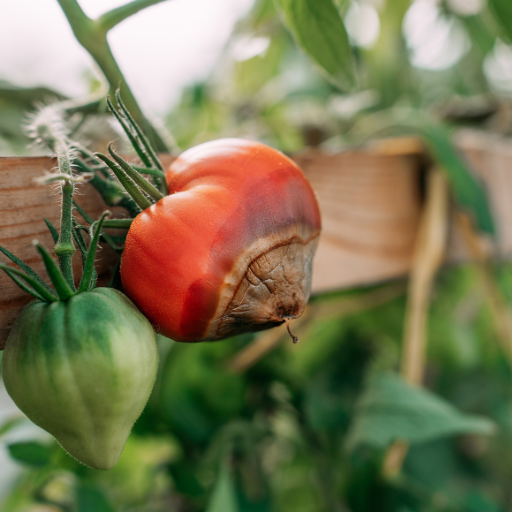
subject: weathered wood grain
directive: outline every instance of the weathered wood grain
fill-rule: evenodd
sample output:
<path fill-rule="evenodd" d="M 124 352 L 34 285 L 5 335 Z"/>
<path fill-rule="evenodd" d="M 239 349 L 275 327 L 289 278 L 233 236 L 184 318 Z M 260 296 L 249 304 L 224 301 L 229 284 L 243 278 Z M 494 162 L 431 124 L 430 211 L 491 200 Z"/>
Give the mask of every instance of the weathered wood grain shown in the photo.
<path fill-rule="evenodd" d="M 313 292 L 366 284 L 394 277 L 408 271 L 421 209 L 418 161 L 412 156 L 385 156 L 357 151 L 348 151 L 334 155 L 313 153 L 295 157 L 295 161 L 302 167 L 317 194 L 321 210 L 323 227 L 318 250 L 314 260 L 313 283 Z"/>
<path fill-rule="evenodd" d="M 29 158 L 0 158 L 0 244 L 29 264 L 46 280 L 46 275 L 41 261 L 32 243 L 35 238 L 49 248 L 54 244 L 43 219 L 45 217 L 58 227 L 60 223 L 60 196 L 57 186 L 41 186 L 34 182 L 34 178 L 40 177 L 54 166 L 55 162 L 51 159 L 43 157 Z M 4 272 L 0 272 L 0 348 L 5 341 L 20 310 L 30 301 L 31 297 L 20 290 Z M 79 185 L 76 201 L 96 219 L 105 208 L 99 195 L 91 185 Z M 100 271 L 105 271 L 115 263 L 117 255 L 107 247 L 103 247 L 99 253 L 98 259 Z M 78 252 L 74 259 L 75 275 L 79 276 L 80 262 Z M 1 254 L 0 261 L 10 263 L 5 256 Z M 113 209 L 119 215 L 124 212 L 120 209 Z M 83 219 L 77 216 L 78 222 L 83 223 Z"/>
<path fill-rule="evenodd" d="M 366 150 L 354 150 L 332 155 L 314 151 L 294 155 L 294 160 L 303 168 L 318 196 L 323 217 L 323 232 L 314 265 L 313 292 L 317 293 L 347 287 L 365 285 L 402 276 L 408 273 L 422 206 L 420 160 L 422 145 L 413 141 L 396 144 L 379 143 Z M 27 158 L 0 158 L 0 243 L 44 275 L 43 267 L 31 243 L 35 238 L 50 247 L 52 242 L 42 218 L 46 217 L 59 226 L 60 197 L 57 188 L 38 186 L 33 180 L 51 169 L 55 162 L 45 157 Z M 499 236 L 495 251 L 504 258 L 512 255 L 512 169 L 512 144 L 510 140 L 468 131 L 459 133 L 457 142 L 487 187 L 497 221 Z M 5 340 L 19 311 L 30 299 L 1 271 L 0 276 L 0 348 Z M 80 185 L 76 200 L 96 219 L 106 207 L 91 185 Z M 463 242 L 456 229 L 451 227 L 448 259 L 453 260 L 464 258 L 466 253 Z M 104 247 L 99 254 L 100 270 L 105 271 L 114 265 L 116 254 Z M 168 166 L 173 157 L 163 155 L 164 164 Z M 122 209 L 114 209 L 117 217 L 123 214 Z M 6 262 L 6 258 L 0 254 L 0 261 Z M 74 264 L 79 268 L 78 256 Z"/>

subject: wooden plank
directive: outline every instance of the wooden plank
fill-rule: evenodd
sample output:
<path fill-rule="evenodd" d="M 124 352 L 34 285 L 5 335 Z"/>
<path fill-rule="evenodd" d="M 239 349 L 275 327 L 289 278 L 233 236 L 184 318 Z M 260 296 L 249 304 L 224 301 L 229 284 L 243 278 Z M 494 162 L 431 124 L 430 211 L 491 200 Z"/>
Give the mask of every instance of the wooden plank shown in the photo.
<path fill-rule="evenodd" d="M 42 186 L 35 183 L 34 179 L 42 176 L 54 167 L 55 163 L 52 159 L 43 157 L 0 157 L 0 244 L 29 264 L 46 280 L 46 275 L 41 261 L 32 244 L 33 239 L 37 239 L 47 247 L 53 247 L 53 241 L 44 222 L 44 216 L 58 227 L 60 222 L 60 196 L 57 186 Z M 3 345 L 17 316 L 21 310 L 32 298 L 20 290 L 4 272 L 0 272 L 0 347 Z M 77 202 L 96 219 L 106 207 L 102 202 L 101 198 L 93 187 L 87 184 L 78 186 Z M 100 272 L 106 271 L 114 265 L 118 255 L 108 247 L 103 247 L 99 253 L 98 262 Z M 73 262 L 76 276 L 78 277 L 81 263 L 77 252 Z M 116 215 L 126 215 L 122 209 L 114 208 Z M 7 258 L 1 254 L 0 261 L 10 263 Z M 77 217 L 78 222 L 83 223 L 81 218 Z"/>
<path fill-rule="evenodd" d="M 399 277 L 408 273 L 422 205 L 420 164 L 421 146 L 415 139 L 390 145 L 382 142 L 364 150 L 353 150 L 331 155 L 316 151 L 305 152 L 294 156 L 294 160 L 302 167 L 317 193 L 323 217 L 323 231 L 314 264 L 313 292 L 318 293 L 330 290 L 365 285 Z M 32 181 L 55 166 L 51 159 L 42 157 L 28 158 L 0 158 L 0 243 L 43 274 L 43 269 L 31 242 L 35 238 L 51 247 L 51 239 L 41 218 L 47 217 L 58 226 L 60 197 L 55 188 L 39 186 Z M 493 248 L 501 257 L 510 257 L 512 251 L 512 200 L 512 173 L 509 168 L 512 160 L 512 144 L 510 140 L 466 130 L 458 135 L 458 144 L 487 187 L 498 226 L 498 244 Z M 2 272 L 0 276 L 0 347 L 6 338 L 19 311 L 30 299 Z M 94 217 L 98 217 L 106 207 L 91 185 L 80 185 L 77 201 Z M 467 255 L 457 228 L 451 227 L 448 259 L 457 261 Z M 117 256 L 106 247 L 99 254 L 100 271 L 106 271 L 113 266 Z M 168 165 L 174 157 L 163 155 L 164 165 Z M 123 214 L 122 209 L 114 209 L 117 217 Z M 1 254 L 0 262 L 7 259 Z M 78 257 L 74 265 L 79 266 Z"/>
<path fill-rule="evenodd" d="M 322 214 L 323 229 L 314 263 L 313 280 L 313 292 L 317 292 L 377 282 L 407 273 L 409 266 L 421 209 L 418 160 L 410 156 L 392 156 L 375 154 L 359 151 L 348 151 L 334 155 L 326 155 L 316 152 L 294 157 L 296 161 L 306 174 L 317 194 Z"/>

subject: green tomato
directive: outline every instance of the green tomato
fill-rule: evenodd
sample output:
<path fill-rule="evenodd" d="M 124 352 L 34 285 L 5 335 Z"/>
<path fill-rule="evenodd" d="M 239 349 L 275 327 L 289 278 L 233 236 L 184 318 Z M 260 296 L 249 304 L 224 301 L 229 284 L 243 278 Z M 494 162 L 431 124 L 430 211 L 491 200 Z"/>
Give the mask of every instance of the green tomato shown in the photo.
<path fill-rule="evenodd" d="M 99 288 L 73 296 L 66 302 L 45 303 L 38 301 L 31 302 L 19 316 L 7 341 L 2 364 L 3 379 L 8 393 L 21 410 L 36 424 L 51 433 L 68 453 L 84 464 L 93 468 L 105 470 L 112 468 L 119 458 L 132 427 L 147 402 L 155 380 L 158 362 L 158 354 L 155 334 L 149 322 L 125 295 L 111 288 Z"/>

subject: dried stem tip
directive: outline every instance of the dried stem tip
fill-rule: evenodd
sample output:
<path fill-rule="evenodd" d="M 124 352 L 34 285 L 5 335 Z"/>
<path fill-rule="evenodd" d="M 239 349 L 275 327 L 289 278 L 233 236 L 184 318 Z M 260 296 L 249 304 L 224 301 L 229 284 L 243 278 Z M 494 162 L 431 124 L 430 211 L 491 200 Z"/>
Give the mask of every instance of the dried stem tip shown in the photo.
<path fill-rule="evenodd" d="M 290 317 L 286 317 L 285 320 L 287 330 L 289 334 L 292 339 L 293 343 L 295 344 L 299 343 L 299 339 L 298 338 L 291 330 L 290 324 L 291 320 L 291 318 Z"/>

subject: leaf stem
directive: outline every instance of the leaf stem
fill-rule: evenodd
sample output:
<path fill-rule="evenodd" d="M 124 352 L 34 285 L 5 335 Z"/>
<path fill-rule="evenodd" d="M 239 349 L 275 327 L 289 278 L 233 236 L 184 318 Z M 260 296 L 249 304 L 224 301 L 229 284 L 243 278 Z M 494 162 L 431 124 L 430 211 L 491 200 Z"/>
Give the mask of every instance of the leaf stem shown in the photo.
<path fill-rule="evenodd" d="M 134 0 L 126 4 L 113 9 L 100 16 L 97 20 L 98 25 L 107 33 L 112 28 L 123 21 L 127 18 L 148 7 L 162 2 L 166 0 Z"/>

